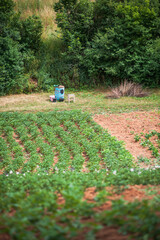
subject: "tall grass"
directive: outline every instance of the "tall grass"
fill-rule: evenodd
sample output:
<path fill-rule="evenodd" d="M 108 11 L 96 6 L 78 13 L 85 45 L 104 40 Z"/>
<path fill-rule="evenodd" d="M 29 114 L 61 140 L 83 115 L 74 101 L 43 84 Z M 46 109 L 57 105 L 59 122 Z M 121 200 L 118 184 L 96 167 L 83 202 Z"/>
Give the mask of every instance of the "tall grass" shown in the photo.
<path fill-rule="evenodd" d="M 34 14 L 40 17 L 42 21 L 43 27 L 43 32 L 42 36 L 44 39 L 51 35 L 56 30 L 57 26 L 55 22 L 55 19 L 56 15 L 53 8 L 54 4 L 57 1 L 55 0 L 14 0 L 15 4 L 15 10 L 21 12 L 21 18 L 24 19 Z"/>
<path fill-rule="evenodd" d="M 57 29 L 56 21 L 55 23 L 56 14 L 53 7 L 55 2 L 59 0 L 14 0 L 15 4 L 15 11 L 22 13 L 21 14 L 21 18 L 24 19 L 34 14 L 40 17 L 43 25 L 42 43 L 43 42 L 42 46 L 39 50 L 36 55 L 35 64 L 31 62 L 31 68 L 28 73 L 31 79 L 38 79 L 38 85 L 39 89 L 47 90 L 51 88 L 55 84 L 65 84 L 65 86 L 72 86 L 69 79 L 73 79 L 73 71 L 70 66 L 66 64 L 64 59 L 61 54 L 64 50 L 64 46 L 63 42 L 61 38 L 61 34 L 54 31 Z"/>

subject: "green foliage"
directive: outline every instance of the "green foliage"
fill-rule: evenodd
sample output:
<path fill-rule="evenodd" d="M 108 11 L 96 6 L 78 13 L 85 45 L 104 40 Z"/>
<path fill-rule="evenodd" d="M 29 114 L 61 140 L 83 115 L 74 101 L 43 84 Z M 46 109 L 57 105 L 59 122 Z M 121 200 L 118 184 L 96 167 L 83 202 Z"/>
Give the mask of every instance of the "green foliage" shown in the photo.
<path fill-rule="evenodd" d="M 118 84 L 126 79 L 151 87 L 157 87 L 160 83 L 160 43 L 159 39 L 160 35 L 160 6 L 158 0 L 146 0 L 136 1 L 130 0 L 126 1 L 102 0 L 91 1 L 87 0 L 60 0 L 54 4 L 54 8 L 56 12 L 56 20 L 58 28 L 57 32 L 49 34 L 47 38 L 42 42 L 41 36 L 42 32 L 42 25 L 39 17 L 32 16 L 24 20 L 20 20 L 20 15 L 14 13 L 13 9 L 14 5 L 13 0 L 1 0 L 0 13 L 0 54 L 1 52 L 0 65 L 1 70 L 0 79 L 1 83 L 0 94 L 2 95 L 11 93 L 32 91 L 34 88 L 28 79 L 36 79 L 38 83 L 38 89 L 47 90 L 55 84 L 63 84 L 67 87 L 85 88 L 87 86 L 91 87 L 99 85 L 113 86 Z M 27 8 L 29 3 L 32 8 L 33 12 L 43 5 L 41 1 L 22 2 L 22 9 Z"/>
<path fill-rule="evenodd" d="M 9 17 L 10 17 L 13 11 L 14 3 L 12 0 L 0 0 L 0 15 L 1 29 L 2 27 L 2 23 L 7 25 L 7 23 L 9 20 L 8 16 Z M 1 30 L 2 32 L 2 29 Z"/>
<path fill-rule="evenodd" d="M 27 86 L 28 77 L 25 73 L 25 66 L 28 62 L 32 63 L 31 61 L 34 55 L 32 51 L 36 51 L 39 49 L 41 33 L 41 24 L 39 20 L 35 17 L 31 17 L 23 22 L 21 23 L 19 14 L 15 14 L 13 10 L 14 5 L 12 0 L 6 0 L 0 2 L 0 13 L 1 17 L 0 26 L 0 86 L 0 95 L 3 95 L 13 93 L 19 93 L 23 91 Z"/>
<path fill-rule="evenodd" d="M 65 56 L 68 63 L 72 63 L 74 68 L 77 69 L 79 80 L 81 84 L 102 84 L 111 85 L 119 82 L 125 79 L 128 79 L 145 85 L 154 87 L 159 85 L 160 74 L 159 73 L 159 40 L 160 32 L 159 3 L 156 1 L 150 1 L 146 0 L 140 1 L 129 1 L 121 2 L 117 1 L 99 0 L 95 2 L 89 3 L 83 0 L 83 1 L 60 1 L 54 5 L 57 13 L 57 18 L 56 18 L 58 25 L 61 29 L 63 36 L 63 40 L 66 46 Z M 82 8 L 84 1 L 87 6 Z"/>
<path fill-rule="evenodd" d="M 14 92 L 16 93 L 21 92 L 24 86 L 24 76 L 22 76 L 23 72 L 23 57 L 20 51 L 19 44 L 10 38 L 6 38 L 8 37 L 2 38 L 0 36 L 0 56 L 1 54 L 0 61 L 0 95 L 8 94 Z M 6 49 L 5 51 L 2 49 Z"/>
<path fill-rule="evenodd" d="M 78 87 L 82 86 L 86 84 L 86 80 L 83 75 L 83 66 L 81 66 L 81 61 L 84 55 L 83 52 L 88 42 L 90 42 L 94 34 L 94 27 L 93 2 L 86 0 L 79 1 L 60 1 L 56 3 L 54 8 L 57 13 L 57 17 L 56 18 L 58 26 L 61 28 L 63 39 L 66 49 L 63 55 L 65 61 L 69 79 L 72 88 L 72 85 L 76 87 L 78 84 Z M 71 77 L 69 76 L 71 69 L 72 71 Z"/>
<path fill-rule="evenodd" d="M 93 24 L 93 3 L 87 0 L 83 0 L 79 1 L 75 0 L 71 1 L 65 1 L 61 0 L 57 3 L 56 3 L 54 8 L 57 13 L 57 17 L 56 18 L 58 25 L 62 30 L 62 32 L 65 43 L 67 43 L 69 49 L 72 48 L 72 44 L 74 49 L 79 48 L 80 48 L 86 45 L 87 41 L 89 41 L 92 37 L 92 32 L 94 31 L 91 31 Z M 72 43 L 71 45 L 70 47 L 70 43 Z"/>
<path fill-rule="evenodd" d="M 19 38 L 20 40 L 20 35 L 17 29 L 17 17 L 13 12 L 13 5 L 14 7 L 13 1 L 7 0 L 5 1 L 1 1 L 0 4 L 1 21 L 0 24 L 0 74 L 0 95 L 3 95 L 7 93 L 11 93 L 15 88 L 15 92 L 21 91 L 24 79 L 24 77 L 22 77 L 23 69 L 23 57 L 20 51 L 20 47 L 18 43 Z"/>
<path fill-rule="evenodd" d="M 158 229 L 158 225 L 160 221 L 159 217 L 156 213 L 157 209 L 159 212 L 159 196 L 158 198 L 154 200 L 151 204 L 147 203 L 149 202 L 144 200 L 142 202 L 136 201 L 132 203 L 127 203 L 123 200 L 118 200 L 113 202 L 112 208 L 113 209 L 99 214 L 97 218 L 105 224 L 108 225 L 114 224 L 118 226 L 120 226 L 120 231 L 124 234 L 128 233 L 132 234 L 131 238 L 138 239 L 158 239 L 160 235 L 160 230 Z M 153 211 L 154 208 L 154 213 Z"/>
<path fill-rule="evenodd" d="M 148 147 L 148 150 L 150 150 L 152 154 L 152 156 L 157 158 L 160 157 L 159 149 L 157 148 L 160 148 L 159 141 L 160 137 L 160 133 L 155 130 L 150 131 L 149 133 L 145 134 L 144 138 L 140 137 L 137 133 L 134 137 L 135 142 L 138 142 L 140 139 L 140 144 L 144 147 Z M 155 143 L 154 145 L 150 139 L 152 136 L 156 136 L 156 141 L 158 144 L 158 146 L 155 145 Z"/>
<path fill-rule="evenodd" d="M 42 25 L 39 17 L 38 17 L 34 15 L 31 17 L 29 17 L 25 20 L 21 22 L 21 26 L 20 31 L 21 38 L 20 43 L 23 44 L 25 49 L 29 49 L 35 52 L 38 51 L 41 45 L 41 39 L 42 29 Z"/>

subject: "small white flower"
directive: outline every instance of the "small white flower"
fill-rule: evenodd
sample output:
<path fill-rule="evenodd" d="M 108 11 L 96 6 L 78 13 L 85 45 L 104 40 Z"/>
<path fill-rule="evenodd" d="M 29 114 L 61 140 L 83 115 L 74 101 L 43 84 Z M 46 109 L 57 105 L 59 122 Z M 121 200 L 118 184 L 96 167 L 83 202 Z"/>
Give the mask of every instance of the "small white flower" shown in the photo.
<path fill-rule="evenodd" d="M 8 177 L 10 175 L 7 174 L 6 176 Z"/>
<path fill-rule="evenodd" d="M 45 174 L 48 175 L 48 174 L 49 173 Z"/>
<path fill-rule="evenodd" d="M 58 169 L 59 168 L 55 167 L 55 170 L 58 171 Z"/>
<path fill-rule="evenodd" d="M 19 173 L 20 172 L 16 172 L 17 176 Z"/>
<path fill-rule="evenodd" d="M 37 168 L 39 168 L 39 165 L 37 165 Z"/>
<path fill-rule="evenodd" d="M 109 171 L 107 167 L 106 170 L 107 171 Z"/>
<path fill-rule="evenodd" d="M 23 175 L 25 176 L 25 172 Z"/>
<path fill-rule="evenodd" d="M 130 171 L 133 172 L 134 170 L 135 169 L 131 168 Z"/>
<path fill-rule="evenodd" d="M 155 170 L 157 168 L 153 167 L 152 170 Z"/>
<path fill-rule="evenodd" d="M 113 173 L 115 176 L 117 172 L 116 171 L 115 169 L 113 172 Z"/>
<path fill-rule="evenodd" d="M 29 172 L 29 171 L 30 170 L 26 171 Z"/>
<path fill-rule="evenodd" d="M 12 174 L 14 172 L 12 170 L 8 173 Z"/>
<path fill-rule="evenodd" d="M 62 172 L 65 173 L 65 170 Z"/>
<path fill-rule="evenodd" d="M 38 175 L 40 175 L 39 173 Z"/>
<path fill-rule="evenodd" d="M 141 173 L 141 171 L 139 171 L 138 174 L 139 176 Z"/>
<path fill-rule="evenodd" d="M 155 168 L 160 168 L 160 166 L 158 165 L 156 165 Z"/>

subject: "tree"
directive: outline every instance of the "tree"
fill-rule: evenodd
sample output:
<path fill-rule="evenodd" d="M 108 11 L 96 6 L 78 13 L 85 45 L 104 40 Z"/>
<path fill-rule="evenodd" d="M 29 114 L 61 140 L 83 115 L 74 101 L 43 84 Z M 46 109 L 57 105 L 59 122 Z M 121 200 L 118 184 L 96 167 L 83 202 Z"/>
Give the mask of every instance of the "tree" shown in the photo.
<path fill-rule="evenodd" d="M 20 51 L 20 47 L 18 43 L 20 39 L 20 34 L 17 28 L 18 23 L 17 22 L 17 15 L 14 14 L 13 9 L 14 5 L 12 0 L 0 0 L 0 95 L 3 95 L 7 93 L 11 93 L 12 91 L 16 92 L 21 91 L 22 86 L 23 82 L 22 76 L 23 70 L 23 57 Z"/>
<path fill-rule="evenodd" d="M 33 54 L 39 47 L 42 28 L 40 21 L 35 17 L 31 17 L 24 21 L 20 21 L 20 15 L 14 13 L 14 4 L 12 0 L 0 0 L 0 95 L 3 95 L 11 93 L 17 93 L 22 92 L 27 85 L 27 79 L 24 74 L 25 70 L 25 63 L 30 60 Z"/>
<path fill-rule="evenodd" d="M 56 5 L 58 26 L 60 27 L 63 35 L 63 39 L 66 45 L 66 54 L 69 62 L 72 62 L 73 66 L 77 68 L 79 73 L 79 77 L 83 77 L 82 81 L 89 84 L 94 83 L 104 83 L 108 85 L 110 84 L 117 83 L 122 80 L 127 79 L 141 83 L 145 85 L 154 86 L 159 83 L 159 74 L 157 74 L 159 63 L 158 52 L 155 47 L 156 41 L 160 36 L 159 0 L 131 0 L 127 1 L 111 0 L 98 0 L 89 4 L 86 0 L 73 1 L 67 0 L 60 0 Z M 80 8 L 85 1 L 88 5 L 87 8 Z M 154 66 L 155 71 L 153 72 L 150 68 Z M 84 31 L 87 22 L 87 31 Z M 154 55 L 154 51 L 156 51 L 156 58 Z M 83 21 L 80 19 L 83 14 Z"/>

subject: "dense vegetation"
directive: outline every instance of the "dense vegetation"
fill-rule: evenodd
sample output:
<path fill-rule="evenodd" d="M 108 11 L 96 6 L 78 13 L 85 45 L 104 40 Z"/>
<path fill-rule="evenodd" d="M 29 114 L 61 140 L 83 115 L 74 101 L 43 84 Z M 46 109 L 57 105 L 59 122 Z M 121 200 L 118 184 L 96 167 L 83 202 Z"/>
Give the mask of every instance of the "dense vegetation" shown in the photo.
<path fill-rule="evenodd" d="M 41 34 L 42 26 L 39 18 L 35 16 L 30 17 L 24 21 L 20 21 L 20 17 L 19 14 L 14 13 L 14 5 L 12 0 L 1 0 L 0 3 L 0 95 L 18 92 L 17 93 L 27 90 L 28 86 L 28 77 L 29 79 L 28 73 L 30 62 L 34 60 L 35 55 L 35 51 L 39 50 L 41 39 Z"/>
<path fill-rule="evenodd" d="M 156 213 L 160 211 L 160 199 L 157 195 L 152 202 L 147 201 L 128 203 L 123 200 L 113 201 L 112 209 L 101 212 L 96 212 L 94 207 L 104 204 L 109 194 L 104 187 L 116 185 L 117 191 L 122 191 L 127 185 L 142 184 L 147 184 L 158 185 L 160 181 L 159 164 L 146 169 L 140 168 L 132 162 L 132 157 L 129 152 L 125 149 L 122 143 L 118 141 L 93 121 L 90 115 L 76 110 L 61 112 L 57 111 L 46 113 L 29 114 L 19 113 L 9 113 L 5 112 L 0 114 L 0 143 L 2 147 L 0 150 L 0 184 L 1 188 L 0 195 L 0 233 L 7 234 L 13 239 L 23 240 L 28 239 L 71 239 L 87 227 L 88 232 L 85 239 L 94 239 L 94 233 L 99 229 L 107 225 L 113 225 L 121 227 L 121 231 L 125 234 L 127 233 L 134 234 L 134 239 L 159 239 L 160 234 L 159 227 L 160 219 Z M 94 203 L 89 203 L 83 199 L 85 190 L 89 187 L 96 187 L 97 194 Z M 58 195 L 65 200 L 60 203 L 58 201 Z"/>
<path fill-rule="evenodd" d="M 160 82 L 160 70 L 159 66 L 160 58 L 160 43 L 159 39 L 160 33 L 160 16 L 159 1 L 146 0 L 138 1 L 133 0 L 123 1 L 98 0 L 94 2 L 86 1 L 79 1 L 59 0 L 59 2 L 55 4 L 55 10 L 57 13 L 57 22 L 62 32 L 62 37 L 66 47 L 65 56 L 68 60 L 70 68 L 77 73 L 76 77 L 80 82 L 80 84 L 93 84 L 104 83 L 107 85 L 111 85 L 125 79 L 131 80 L 149 86 L 157 86 Z"/>
<path fill-rule="evenodd" d="M 126 79 L 151 87 L 157 87 L 160 83 L 160 26 L 160 5 L 158 0 L 144 0 L 138 1 L 100 0 L 95 1 L 83 0 L 60 0 L 54 4 L 56 15 L 57 30 L 45 36 L 41 37 L 43 31 L 41 22 L 39 17 L 33 16 L 25 19 L 13 11 L 14 8 L 12 0 L 0 0 L 0 9 L 1 19 L 0 26 L 1 30 L 0 43 L 1 56 L 0 61 L 1 72 L 0 79 L 1 83 L 0 94 L 2 95 L 14 92 L 28 92 L 33 90 L 33 85 L 28 79 L 38 80 L 38 88 L 46 90 L 55 84 L 63 83 L 66 87 L 78 87 L 103 85 L 110 86 L 117 84 Z M 28 7 L 28 5 L 32 6 L 36 14 L 42 5 L 39 0 L 28 4 L 22 1 L 21 5 Z M 16 8 L 21 4 L 16 0 L 17 5 Z M 46 29 L 49 23 L 43 25 Z M 47 2 L 51 7 L 51 1 Z"/>

